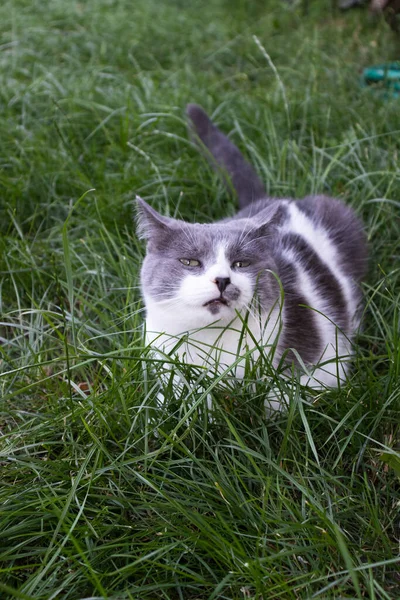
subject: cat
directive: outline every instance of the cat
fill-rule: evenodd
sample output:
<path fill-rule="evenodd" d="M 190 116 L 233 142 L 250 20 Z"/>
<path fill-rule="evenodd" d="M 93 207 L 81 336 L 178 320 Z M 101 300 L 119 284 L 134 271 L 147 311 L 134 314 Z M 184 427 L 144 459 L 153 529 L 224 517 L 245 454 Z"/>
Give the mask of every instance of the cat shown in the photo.
<path fill-rule="evenodd" d="M 239 200 L 239 211 L 233 216 L 214 223 L 190 223 L 162 215 L 137 196 L 137 234 L 147 242 L 147 249 L 141 272 L 141 288 L 146 310 L 146 334 L 148 343 L 164 355 L 176 355 L 183 361 L 219 372 L 225 368 L 239 378 L 244 376 L 246 359 L 257 360 L 262 355 L 276 367 L 284 365 L 292 372 L 294 366 L 301 383 L 318 389 L 337 386 L 345 381 L 352 352 L 352 341 L 360 320 L 360 283 L 367 271 L 367 246 L 363 225 L 351 208 L 336 199 L 320 195 L 306 197 L 300 200 L 268 197 L 259 177 L 237 148 L 213 123 L 199 105 L 188 104 L 187 111 L 191 131 L 216 168 L 222 171 L 226 184 L 230 180 Z"/>

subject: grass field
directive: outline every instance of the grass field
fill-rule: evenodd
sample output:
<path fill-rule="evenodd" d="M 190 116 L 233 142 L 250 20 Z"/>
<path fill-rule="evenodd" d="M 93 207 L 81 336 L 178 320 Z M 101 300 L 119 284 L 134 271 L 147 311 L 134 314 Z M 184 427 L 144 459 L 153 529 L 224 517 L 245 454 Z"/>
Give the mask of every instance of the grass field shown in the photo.
<path fill-rule="evenodd" d="M 360 86 L 361 68 L 398 57 L 399 44 L 383 21 L 371 22 L 366 11 L 335 13 L 331 1 L 312 1 L 307 15 L 302 3 L 234 0 L 81 0 L 4 0 L 0 8 L 0 370 L 0 598 L 5 599 L 258 599 L 400 599 L 399 553 L 400 277 L 400 99 L 387 99 Z M 273 374 L 227 383 L 190 368 L 176 365 L 187 383 L 178 391 L 158 377 L 164 368 L 146 351 L 142 337 L 143 312 L 138 275 L 144 249 L 136 237 L 132 217 L 132 202 L 137 193 L 162 212 L 205 221 L 234 212 L 235 203 L 187 136 L 184 108 L 188 101 L 201 103 L 255 165 L 271 194 L 298 197 L 315 192 L 337 195 L 353 206 L 364 220 L 370 245 L 370 273 L 364 285 L 365 311 L 349 384 L 339 390 L 314 393 L 292 387 L 289 411 L 267 420 L 262 407 Z M 213 421 L 207 422 L 206 395 L 214 399 Z M 162 386 L 167 402 L 157 408 L 156 396 Z"/>

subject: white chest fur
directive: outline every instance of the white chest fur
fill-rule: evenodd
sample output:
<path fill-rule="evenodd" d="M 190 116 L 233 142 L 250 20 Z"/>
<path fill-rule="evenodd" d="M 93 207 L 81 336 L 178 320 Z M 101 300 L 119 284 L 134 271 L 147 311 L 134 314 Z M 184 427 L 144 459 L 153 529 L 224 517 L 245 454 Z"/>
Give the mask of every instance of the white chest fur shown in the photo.
<path fill-rule="evenodd" d="M 167 311 L 159 311 L 157 306 L 148 307 L 146 323 L 146 333 L 147 343 L 161 351 L 165 355 L 177 356 L 184 362 L 199 366 L 207 366 L 215 372 L 220 372 L 224 371 L 233 365 L 232 373 L 237 377 L 243 376 L 245 362 L 250 355 L 254 361 L 260 355 L 259 348 L 267 354 L 269 348 L 273 348 L 279 336 L 280 326 L 280 312 L 278 307 L 274 308 L 269 315 L 260 315 L 256 317 L 249 315 L 243 315 L 237 316 L 229 322 L 218 321 L 204 328 L 190 329 L 186 326 L 184 316 L 171 313 Z M 198 323 L 198 327 L 203 327 L 207 324 Z"/>

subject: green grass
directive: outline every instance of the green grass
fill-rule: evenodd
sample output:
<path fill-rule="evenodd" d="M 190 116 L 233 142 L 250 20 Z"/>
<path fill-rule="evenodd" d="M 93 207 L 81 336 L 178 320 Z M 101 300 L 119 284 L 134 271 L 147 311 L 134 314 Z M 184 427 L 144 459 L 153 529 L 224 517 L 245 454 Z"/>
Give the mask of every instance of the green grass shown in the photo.
<path fill-rule="evenodd" d="M 96 0 L 74 1 L 4 0 L 0 9 L 0 354 L 0 597 L 42 600 L 91 598 L 136 599 L 343 599 L 397 600 L 400 596 L 399 558 L 400 240 L 399 100 L 385 100 L 358 85 L 362 67 L 396 58 L 396 41 L 384 22 L 371 22 L 366 12 L 332 13 L 332 2 L 313 2 L 305 16 L 302 4 L 271 1 Z M 233 212 L 235 204 L 187 136 L 183 107 L 188 101 L 201 103 L 253 162 L 272 194 L 299 197 L 316 191 L 339 196 L 352 205 L 364 220 L 370 244 L 370 273 L 364 285 L 365 312 L 350 381 L 343 389 L 310 395 L 293 386 L 288 412 L 267 420 L 262 405 L 272 382 L 283 387 L 265 365 L 259 365 L 262 377 L 250 371 L 244 382 L 224 381 L 182 365 L 175 365 L 186 383 L 180 390 L 160 377 L 165 368 L 147 353 L 142 337 L 143 312 L 139 288 L 139 271 L 144 249 L 135 236 L 131 203 L 137 192 L 161 211 L 207 221 Z M 214 401 L 213 421 L 207 422 L 207 393 Z M 163 406 L 156 406 L 161 388 L 167 400 Z"/>

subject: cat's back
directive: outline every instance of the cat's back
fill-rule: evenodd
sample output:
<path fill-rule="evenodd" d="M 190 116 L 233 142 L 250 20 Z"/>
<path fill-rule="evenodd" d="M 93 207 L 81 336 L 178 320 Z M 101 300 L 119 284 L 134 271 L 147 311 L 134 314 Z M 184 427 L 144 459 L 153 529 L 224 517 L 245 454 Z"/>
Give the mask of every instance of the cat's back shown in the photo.
<path fill-rule="evenodd" d="M 276 229 L 274 249 L 285 249 L 300 257 L 310 253 L 310 249 L 314 250 L 323 261 L 329 264 L 333 271 L 341 270 L 347 276 L 359 283 L 366 274 L 367 266 L 367 248 L 366 237 L 362 223 L 351 208 L 338 199 L 323 195 L 307 196 L 299 200 L 267 197 L 257 200 L 238 212 L 233 219 L 246 218 L 252 219 L 256 223 L 260 223 L 271 218 L 271 212 L 280 212 L 279 224 Z"/>
<path fill-rule="evenodd" d="M 338 199 L 320 195 L 315 196 L 309 196 L 296 202 L 296 206 L 302 214 L 306 216 L 316 228 L 323 229 L 336 250 L 339 266 L 344 272 L 348 276 L 359 282 L 365 277 L 367 269 L 367 242 L 363 224 L 356 215 L 353 209 Z"/>
<path fill-rule="evenodd" d="M 299 340 L 304 340 L 309 332 L 315 331 L 313 337 L 316 341 L 318 330 L 323 329 L 323 320 L 316 317 L 318 311 L 348 335 L 352 334 L 358 323 L 358 309 L 361 298 L 359 284 L 365 274 L 367 265 L 367 251 L 366 238 L 362 224 L 352 209 L 339 200 L 322 195 L 310 196 L 300 200 L 271 198 L 265 197 L 239 211 L 237 217 L 251 219 L 255 224 L 271 219 L 271 214 L 280 215 L 275 217 L 276 225 L 270 247 L 277 270 L 277 274 L 284 289 L 287 318 L 291 325 L 286 330 L 290 338 L 285 343 L 299 347 Z M 308 339 L 306 356 L 313 354 L 313 348 Z M 325 343 L 333 333 L 329 332 L 327 336 L 321 335 L 321 345 Z M 313 314 L 305 306 L 313 307 Z M 317 325 L 317 320 L 321 321 L 319 329 Z"/>
<path fill-rule="evenodd" d="M 311 196 L 300 200 L 273 200 L 272 209 L 281 213 L 281 218 L 276 228 L 271 249 L 285 296 L 284 312 L 285 316 L 285 326 L 281 341 L 282 348 L 296 348 L 305 362 L 314 363 L 316 355 L 325 353 L 325 358 L 334 358 L 335 351 L 344 356 L 351 351 L 347 341 L 358 326 L 361 295 L 359 284 L 367 268 L 367 250 L 365 234 L 361 223 L 351 208 L 343 204 L 340 200 L 323 196 Z M 259 203 L 259 214 L 253 218 L 262 219 L 265 210 L 270 211 L 271 207 L 267 201 L 264 209 Z M 322 374 L 322 379 L 329 383 L 332 374 Z M 339 336 L 337 343 L 334 336 Z"/>

